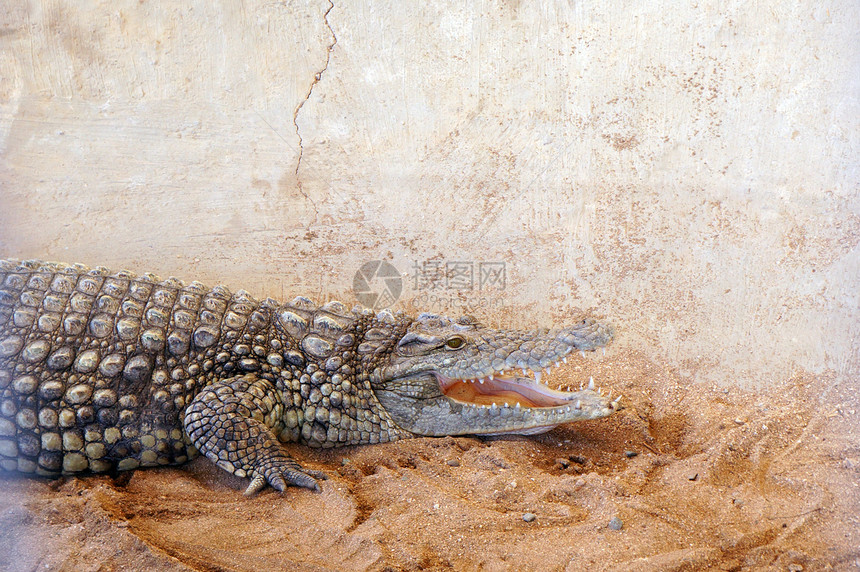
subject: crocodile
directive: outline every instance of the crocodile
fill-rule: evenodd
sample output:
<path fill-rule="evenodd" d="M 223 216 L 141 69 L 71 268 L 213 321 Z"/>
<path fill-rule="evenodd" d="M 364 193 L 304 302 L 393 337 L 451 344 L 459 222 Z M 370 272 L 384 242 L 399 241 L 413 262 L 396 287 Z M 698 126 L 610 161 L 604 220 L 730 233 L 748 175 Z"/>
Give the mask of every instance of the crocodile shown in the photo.
<path fill-rule="evenodd" d="M 400 311 L 348 308 L 338 300 L 319 305 L 302 295 L 287 303 L 255 299 L 247 292 L 144 274 L 52 262 L 0 260 L 0 466 L 2 470 L 48 476 L 110 472 L 183 463 L 201 453 L 227 472 L 250 480 L 246 495 L 270 486 L 281 492 L 289 485 L 318 490 L 325 473 L 301 467 L 280 444 L 295 441 L 313 448 L 380 443 L 419 436 L 536 434 L 568 422 L 606 417 L 622 406 L 590 385 L 575 392 L 551 389 L 540 375 L 573 353 L 593 350 L 612 341 L 612 328 L 589 318 L 567 327 L 527 331 L 489 329 L 467 315 L 456 319 L 425 312 L 414 318 Z"/>

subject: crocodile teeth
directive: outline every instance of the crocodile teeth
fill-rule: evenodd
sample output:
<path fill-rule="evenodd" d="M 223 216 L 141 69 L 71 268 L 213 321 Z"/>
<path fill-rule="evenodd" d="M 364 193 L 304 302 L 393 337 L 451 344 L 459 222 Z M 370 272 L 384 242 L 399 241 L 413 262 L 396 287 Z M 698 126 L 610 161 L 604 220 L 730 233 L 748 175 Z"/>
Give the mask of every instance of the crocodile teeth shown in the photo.
<path fill-rule="evenodd" d="M 538 383 L 541 383 L 541 372 L 539 371 L 535 371 L 534 374 L 535 381 Z M 548 370 L 547 373 L 549 373 Z"/>
<path fill-rule="evenodd" d="M 568 363 L 567 356 L 564 356 L 562 359 L 563 363 L 567 364 Z"/>
<path fill-rule="evenodd" d="M 584 350 L 580 350 L 580 354 L 582 358 L 586 358 Z"/>
<path fill-rule="evenodd" d="M 593 377 L 590 377 L 589 382 L 587 388 L 589 390 L 595 390 L 595 386 Z"/>
<path fill-rule="evenodd" d="M 581 410 L 582 408 L 582 404 L 581 400 L 577 400 L 576 404 L 575 405 L 576 410 Z"/>

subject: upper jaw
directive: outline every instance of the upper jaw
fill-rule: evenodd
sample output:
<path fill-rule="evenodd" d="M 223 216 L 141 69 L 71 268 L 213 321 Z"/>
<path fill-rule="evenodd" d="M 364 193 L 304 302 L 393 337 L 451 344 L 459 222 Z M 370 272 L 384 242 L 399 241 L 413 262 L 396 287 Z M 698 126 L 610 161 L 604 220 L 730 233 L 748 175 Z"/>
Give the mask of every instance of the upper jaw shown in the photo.
<path fill-rule="evenodd" d="M 577 350 L 584 356 L 586 351 L 592 351 L 609 343 L 613 336 L 612 327 L 587 319 L 572 327 L 549 331 L 536 335 L 530 346 L 523 345 L 502 358 L 496 358 L 489 364 L 485 359 L 466 369 L 461 369 L 441 367 L 433 372 L 445 394 L 462 384 L 474 384 L 478 394 L 485 394 L 514 391 L 518 393 L 533 407 L 547 407 L 561 405 L 571 400 L 570 393 L 551 389 L 546 383 L 546 378 L 553 368 L 567 363 L 569 354 Z M 486 391 L 480 390 L 486 384 Z"/>
<path fill-rule="evenodd" d="M 593 351 L 610 343 L 613 338 L 613 330 L 611 326 L 589 319 L 585 319 L 574 325 L 550 330 L 538 330 L 526 332 L 486 331 L 475 336 L 473 340 L 474 354 L 463 360 L 466 365 L 461 365 L 456 361 L 451 362 L 454 367 L 448 367 L 444 360 L 440 365 L 440 373 L 450 377 L 471 377 L 480 378 L 513 369 L 523 370 L 524 376 L 534 371 L 540 379 L 540 373 L 567 361 L 569 355 L 574 352 Z"/>

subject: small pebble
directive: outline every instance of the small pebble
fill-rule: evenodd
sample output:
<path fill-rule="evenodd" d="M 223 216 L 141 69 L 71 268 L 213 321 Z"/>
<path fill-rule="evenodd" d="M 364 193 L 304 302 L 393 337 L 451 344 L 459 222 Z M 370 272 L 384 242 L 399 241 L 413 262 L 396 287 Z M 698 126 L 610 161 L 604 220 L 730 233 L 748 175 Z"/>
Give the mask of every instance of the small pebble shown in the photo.
<path fill-rule="evenodd" d="M 348 465 L 351 461 L 347 458 L 345 457 L 341 459 L 341 465 L 344 466 Z"/>
<path fill-rule="evenodd" d="M 555 468 L 564 469 L 568 468 L 570 464 L 570 461 L 566 459 L 563 458 L 559 458 L 555 460 Z"/>
<path fill-rule="evenodd" d="M 612 530 L 621 530 L 623 526 L 623 523 L 621 519 L 617 517 L 613 517 L 609 522 L 608 524 L 608 528 Z"/>
<path fill-rule="evenodd" d="M 802 565 L 795 563 L 788 565 L 788 568 L 789 572 L 802 572 L 804 569 Z"/>
<path fill-rule="evenodd" d="M 584 457 L 577 455 L 572 455 L 568 457 L 570 461 L 571 461 L 578 464 L 583 465 L 587 463 L 587 459 Z"/>
<path fill-rule="evenodd" d="M 628 450 L 624 452 L 624 456 L 628 458 L 632 458 L 637 456 L 638 454 L 636 451 Z"/>
<path fill-rule="evenodd" d="M 698 478 L 698 473 L 696 472 L 692 472 L 694 473 L 690 473 L 687 475 L 687 479 L 691 481 L 696 481 Z"/>
<path fill-rule="evenodd" d="M 744 501 L 741 499 L 737 498 L 732 501 L 735 506 L 739 507 L 739 508 L 744 506 Z"/>
<path fill-rule="evenodd" d="M 535 520 L 536 519 L 536 515 L 534 513 L 528 512 L 524 513 L 522 517 L 523 521 L 527 522 L 531 522 Z"/>
<path fill-rule="evenodd" d="M 460 462 L 458 460 L 454 459 L 450 459 L 446 461 L 447 465 L 451 466 L 452 467 L 456 467 L 460 466 Z"/>

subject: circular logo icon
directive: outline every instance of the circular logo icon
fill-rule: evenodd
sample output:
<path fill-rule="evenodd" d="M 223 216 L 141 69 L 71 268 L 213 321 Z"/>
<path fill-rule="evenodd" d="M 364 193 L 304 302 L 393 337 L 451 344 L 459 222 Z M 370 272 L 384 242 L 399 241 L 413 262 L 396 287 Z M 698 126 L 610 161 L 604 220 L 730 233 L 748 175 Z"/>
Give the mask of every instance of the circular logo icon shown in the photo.
<path fill-rule="evenodd" d="M 377 260 L 364 263 L 355 274 L 353 284 L 354 293 L 358 301 L 364 306 L 375 310 L 390 307 L 397 301 L 402 291 L 402 280 L 400 272 L 390 262 Z"/>

